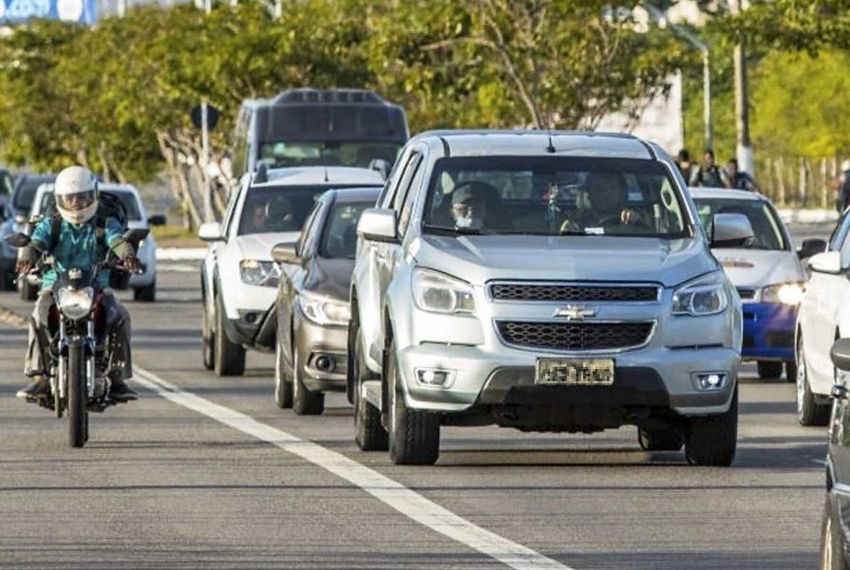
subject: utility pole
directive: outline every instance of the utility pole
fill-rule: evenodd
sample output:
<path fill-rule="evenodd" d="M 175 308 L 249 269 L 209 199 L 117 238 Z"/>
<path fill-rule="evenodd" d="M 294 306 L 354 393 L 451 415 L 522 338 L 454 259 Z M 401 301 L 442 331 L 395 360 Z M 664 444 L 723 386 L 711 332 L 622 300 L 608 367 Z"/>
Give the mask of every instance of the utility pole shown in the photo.
<path fill-rule="evenodd" d="M 209 177 L 209 164 L 210 160 L 209 137 L 209 123 L 208 119 L 209 113 L 208 103 L 205 97 L 201 103 L 201 115 L 202 155 L 201 159 L 202 177 L 203 188 L 202 189 L 204 217 L 204 222 L 211 222 L 215 221 L 212 204 L 212 186 Z M 205 14 L 210 15 L 212 8 L 212 0 L 204 0 L 204 6 Z"/>
<path fill-rule="evenodd" d="M 745 37 L 740 35 L 734 49 L 735 112 L 736 116 L 736 154 L 740 170 L 754 176 L 754 159 L 749 130 L 748 86 Z M 740 14 L 744 7 L 742 0 L 732 0 L 731 5 L 734 14 Z"/>

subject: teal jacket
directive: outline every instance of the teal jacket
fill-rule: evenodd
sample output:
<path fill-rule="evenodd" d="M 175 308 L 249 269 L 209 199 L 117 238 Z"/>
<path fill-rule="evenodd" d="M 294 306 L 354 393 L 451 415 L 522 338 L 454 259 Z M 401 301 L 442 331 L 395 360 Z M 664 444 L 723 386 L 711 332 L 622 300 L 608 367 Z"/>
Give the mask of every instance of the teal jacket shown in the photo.
<path fill-rule="evenodd" d="M 41 290 L 50 289 L 57 279 L 57 272 L 64 272 L 74 268 L 87 270 L 105 258 L 110 249 L 121 259 L 133 254 L 133 249 L 123 238 L 124 228 L 116 218 L 108 217 L 104 223 L 102 246 L 98 243 L 95 218 L 82 225 L 74 225 L 62 219 L 59 236 L 51 250 L 52 218 L 45 218 L 36 225 L 31 235 L 30 247 L 38 252 L 46 252 L 54 258 L 54 267 L 46 271 L 42 277 Z M 98 277 L 101 287 L 109 287 L 109 270 L 102 270 Z"/>

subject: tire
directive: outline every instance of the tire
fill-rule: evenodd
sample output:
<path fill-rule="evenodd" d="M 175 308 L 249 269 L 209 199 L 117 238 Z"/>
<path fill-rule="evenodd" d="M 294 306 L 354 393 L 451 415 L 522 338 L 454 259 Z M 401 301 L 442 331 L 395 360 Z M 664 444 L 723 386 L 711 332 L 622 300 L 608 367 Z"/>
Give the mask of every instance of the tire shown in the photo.
<path fill-rule="evenodd" d="M 150 286 L 134 288 L 134 300 L 144 302 L 154 302 L 156 295 L 156 280 L 153 281 Z"/>
<path fill-rule="evenodd" d="M 296 415 L 319 415 L 323 413 L 324 409 L 324 393 L 319 391 L 312 391 L 307 389 L 303 382 L 299 369 L 300 367 L 297 351 L 293 346 L 292 363 L 292 406 L 293 410 Z"/>
<path fill-rule="evenodd" d="M 758 361 L 757 364 L 758 374 L 761 379 L 775 379 L 781 377 L 783 370 L 783 363 L 774 361 Z"/>
<path fill-rule="evenodd" d="M 737 442 L 738 410 L 738 388 L 736 384 L 729 410 L 721 414 L 691 418 L 685 445 L 687 459 L 690 464 L 701 466 L 720 466 L 725 467 L 731 465 L 735 455 Z"/>
<path fill-rule="evenodd" d="M 811 392 L 807 373 L 807 366 L 803 347 L 802 338 L 798 340 L 797 355 L 797 375 L 796 380 L 797 388 L 796 392 L 798 423 L 804 426 L 824 426 L 828 425 L 831 411 L 831 404 L 818 404 L 813 393 Z"/>
<path fill-rule="evenodd" d="M 86 405 L 87 401 L 86 384 L 86 359 L 82 342 L 75 342 L 69 346 L 68 365 L 68 395 L 69 445 L 75 448 L 83 447 L 87 438 L 87 414 Z"/>
<path fill-rule="evenodd" d="M 216 324 L 214 340 L 214 369 L 216 374 L 221 377 L 228 376 L 239 376 L 245 373 L 245 365 L 246 351 L 241 345 L 231 342 L 227 337 L 224 322 L 225 314 L 222 302 L 220 296 L 216 296 L 216 315 L 215 313 Z"/>
<path fill-rule="evenodd" d="M 684 438 L 680 432 L 674 429 L 660 430 L 651 430 L 638 428 L 638 440 L 641 447 L 644 451 L 679 451 L 682 447 L 684 443 Z"/>
<path fill-rule="evenodd" d="M 843 554 L 844 551 L 840 534 L 840 529 L 836 527 L 830 504 L 830 500 L 827 496 L 821 527 L 820 566 L 821 570 L 847 570 L 848 566 Z"/>
<path fill-rule="evenodd" d="M 439 457 L 440 428 L 439 416 L 428 412 L 409 409 L 404 403 L 403 391 L 398 379 L 398 367 L 395 342 L 391 341 L 385 360 L 384 375 L 387 383 L 388 403 L 388 412 L 390 417 L 389 442 L 389 453 L 391 461 L 398 465 L 433 465 Z"/>
<path fill-rule="evenodd" d="M 276 339 L 275 362 L 275 391 L 274 395 L 276 404 L 279 408 L 284 409 L 291 408 L 293 404 L 293 393 L 291 380 L 287 379 L 285 374 L 286 364 L 283 360 L 283 353 Z"/>
<path fill-rule="evenodd" d="M 208 370 L 214 370 L 214 338 L 215 334 L 212 329 L 207 308 L 206 299 L 203 300 L 202 325 L 202 357 L 204 367 Z"/>
<path fill-rule="evenodd" d="M 358 327 L 354 334 L 354 341 L 348 350 L 352 356 L 348 362 L 353 375 L 353 392 L 352 396 L 354 407 L 355 443 L 361 451 L 388 451 L 388 434 L 382 424 L 381 411 L 362 397 L 361 385 L 363 381 L 374 378 L 366 365 L 361 352 L 362 338 Z"/>
<path fill-rule="evenodd" d="M 37 299 L 38 291 L 38 287 L 34 285 L 30 284 L 26 278 L 20 280 L 19 293 L 21 299 L 27 301 L 33 301 Z"/>
<path fill-rule="evenodd" d="M 796 381 L 797 371 L 797 366 L 796 361 L 785 361 L 785 378 L 786 382 L 790 383 L 794 383 Z"/>

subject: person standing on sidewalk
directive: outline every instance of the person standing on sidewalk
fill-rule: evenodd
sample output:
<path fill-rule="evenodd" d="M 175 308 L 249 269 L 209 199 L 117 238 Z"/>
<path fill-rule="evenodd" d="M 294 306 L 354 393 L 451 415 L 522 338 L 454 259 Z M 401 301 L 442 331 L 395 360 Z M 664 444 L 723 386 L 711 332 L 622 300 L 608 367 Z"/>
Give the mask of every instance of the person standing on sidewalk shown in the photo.
<path fill-rule="evenodd" d="M 836 208 L 840 214 L 846 209 L 850 200 L 850 160 L 844 160 L 841 165 L 841 173 L 838 178 L 838 184 L 836 202 Z"/>

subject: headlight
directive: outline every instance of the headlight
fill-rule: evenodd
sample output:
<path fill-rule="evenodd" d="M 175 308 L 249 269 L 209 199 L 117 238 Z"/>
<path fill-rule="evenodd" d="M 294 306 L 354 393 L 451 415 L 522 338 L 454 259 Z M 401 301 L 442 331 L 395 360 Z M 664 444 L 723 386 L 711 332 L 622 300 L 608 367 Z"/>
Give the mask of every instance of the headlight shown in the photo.
<path fill-rule="evenodd" d="M 794 306 L 799 305 L 802 299 L 804 291 L 803 287 L 803 283 L 797 282 L 791 282 L 772 285 L 763 288 L 761 298 L 762 302 L 777 303 Z"/>
<path fill-rule="evenodd" d="M 276 263 L 272 261 L 260 261 L 249 259 L 241 260 L 240 267 L 241 278 L 244 283 L 251 285 L 260 286 L 277 287 L 280 279 L 280 270 Z"/>
<path fill-rule="evenodd" d="M 728 298 L 725 283 L 725 279 L 721 271 L 698 279 L 685 285 L 673 293 L 672 314 L 677 315 L 703 316 L 716 314 L 725 310 L 728 304 Z"/>
<path fill-rule="evenodd" d="M 350 308 L 348 303 L 329 299 L 310 294 L 302 293 L 299 300 L 304 315 L 311 321 L 320 325 L 347 325 L 350 318 Z"/>
<path fill-rule="evenodd" d="M 57 296 L 57 303 L 61 312 L 71 319 L 76 320 L 80 319 L 88 315 L 91 309 L 93 298 L 93 288 L 88 287 L 78 290 L 74 290 L 63 288 L 58 291 Z"/>
<path fill-rule="evenodd" d="M 472 286 L 465 282 L 442 273 L 427 269 L 414 269 L 412 283 L 413 295 L 415 303 L 421 310 L 440 313 L 472 313 L 475 309 L 474 295 Z"/>

